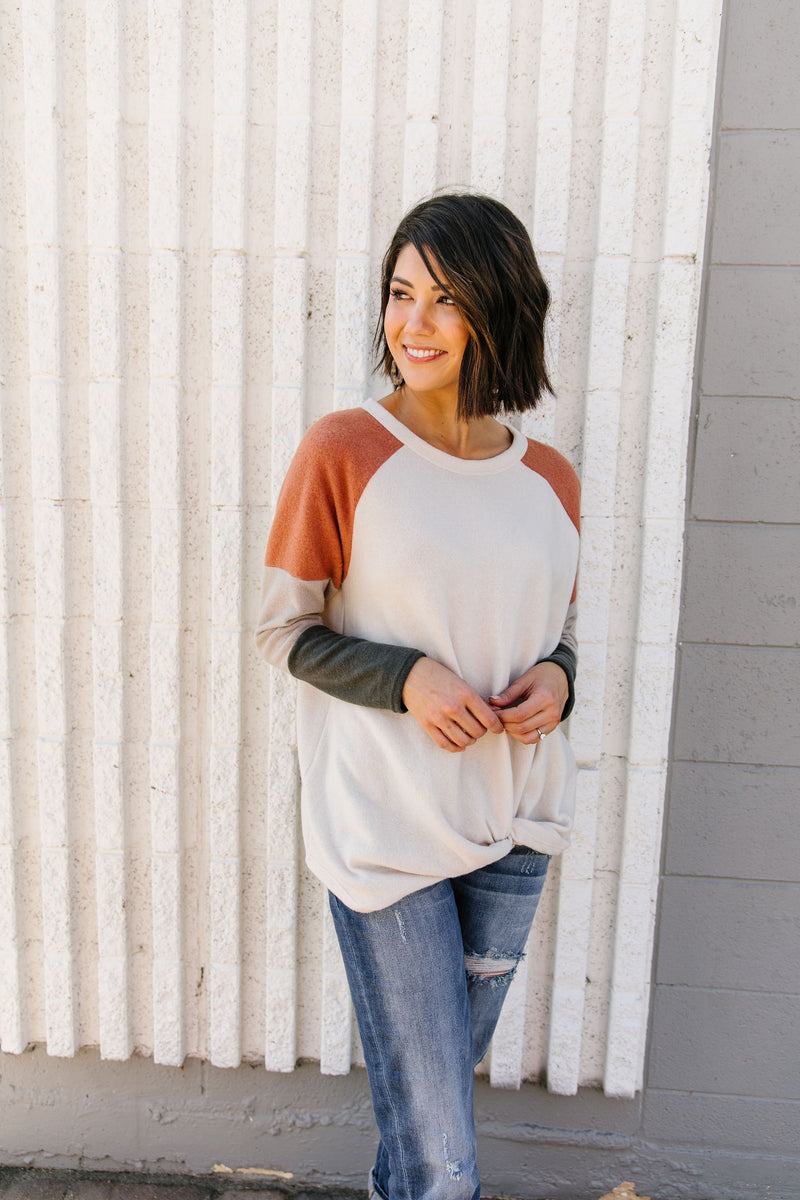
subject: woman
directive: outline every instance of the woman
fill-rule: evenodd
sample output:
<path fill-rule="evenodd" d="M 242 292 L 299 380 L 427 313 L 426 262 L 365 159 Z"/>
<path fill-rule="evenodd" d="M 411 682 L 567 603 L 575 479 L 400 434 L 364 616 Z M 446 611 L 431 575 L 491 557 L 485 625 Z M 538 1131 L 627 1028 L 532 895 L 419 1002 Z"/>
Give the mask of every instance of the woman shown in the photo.
<path fill-rule="evenodd" d="M 549 384 L 544 361 L 544 320 L 549 297 L 524 226 L 505 206 L 488 197 L 453 193 L 422 202 L 401 221 L 384 259 L 376 351 L 394 389 L 384 400 L 324 417 L 306 434 L 284 482 L 269 540 L 257 644 L 267 660 L 298 677 L 298 745 L 303 788 L 302 823 L 309 868 L 326 884 L 358 1020 L 381 1140 L 371 1178 L 372 1191 L 385 1200 L 476 1200 L 480 1195 L 472 1104 L 473 1067 L 484 1055 L 529 931 L 551 856 L 566 847 L 572 822 L 575 767 L 559 724 L 573 705 L 575 584 L 578 552 L 578 482 L 566 460 L 496 418 L 534 407 Z"/>

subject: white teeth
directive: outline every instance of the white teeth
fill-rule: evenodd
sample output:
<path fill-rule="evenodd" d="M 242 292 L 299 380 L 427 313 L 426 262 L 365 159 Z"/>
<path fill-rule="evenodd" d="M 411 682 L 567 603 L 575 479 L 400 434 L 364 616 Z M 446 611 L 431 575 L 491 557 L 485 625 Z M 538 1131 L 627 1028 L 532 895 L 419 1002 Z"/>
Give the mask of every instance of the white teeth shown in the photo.
<path fill-rule="evenodd" d="M 441 351 L 434 349 L 417 349 L 406 346 L 405 349 L 408 356 L 412 358 L 423 359 L 430 358 L 439 355 Z"/>

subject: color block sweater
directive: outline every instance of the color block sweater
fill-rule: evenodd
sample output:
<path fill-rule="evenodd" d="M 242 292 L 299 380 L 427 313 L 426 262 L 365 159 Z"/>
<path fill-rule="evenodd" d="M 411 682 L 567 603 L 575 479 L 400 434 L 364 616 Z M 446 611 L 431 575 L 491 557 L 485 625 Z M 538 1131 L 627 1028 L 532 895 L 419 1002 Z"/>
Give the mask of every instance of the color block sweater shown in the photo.
<path fill-rule="evenodd" d="M 561 852 L 568 843 L 574 808 L 575 761 L 560 726 L 542 742 L 527 747 L 504 734 L 488 733 L 462 753 L 452 754 L 436 746 L 402 705 L 402 684 L 417 658 L 426 655 L 448 666 L 485 697 L 498 694 L 532 665 L 550 657 L 573 675 L 573 622 L 578 549 L 579 485 L 574 471 L 558 452 L 511 429 L 513 444 L 497 457 L 479 460 L 457 458 L 430 446 L 374 401 L 361 408 L 330 414 L 311 427 L 292 462 L 278 501 L 267 550 L 256 644 L 266 660 L 298 676 L 298 747 L 302 784 L 302 823 L 308 866 L 334 894 L 355 910 L 370 911 L 388 906 L 413 891 L 490 864 L 519 843 L 549 854 Z"/>

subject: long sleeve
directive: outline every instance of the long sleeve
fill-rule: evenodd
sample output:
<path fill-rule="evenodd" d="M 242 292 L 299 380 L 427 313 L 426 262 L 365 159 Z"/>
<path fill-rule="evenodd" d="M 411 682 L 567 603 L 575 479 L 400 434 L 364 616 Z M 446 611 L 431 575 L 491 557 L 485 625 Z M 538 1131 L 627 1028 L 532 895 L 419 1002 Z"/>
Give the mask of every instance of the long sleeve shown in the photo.
<path fill-rule="evenodd" d="M 360 411 L 320 421 L 306 435 L 291 465 L 279 497 L 266 554 L 260 609 L 255 638 L 258 650 L 267 661 L 337 698 L 368 706 L 403 712 L 402 691 L 408 672 L 423 652 L 413 648 L 374 642 L 336 632 L 325 624 L 326 596 L 340 588 L 347 573 L 356 503 L 375 469 L 398 448 L 399 443 Z M 365 437 L 364 421 L 371 436 Z"/>
<path fill-rule="evenodd" d="M 298 638 L 289 654 L 288 667 L 293 675 L 337 698 L 356 704 L 399 712 L 407 711 L 402 696 L 404 684 L 412 666 L 425 654 L 420 650 L 379 643 L 337 633 L 324 626 L 306 628 Z"/>
<path fill-rule="evenodd" d="M 558 644 L 552 652 L 540 661 L 554 663 L 563 669 L 567 678 L 568 688 L 568 697 L 561 715 L 561 721 L 566 720 L 573 710 L 575 702 L 575 681 L 577 670 L 577 643 L 575 635 L 575 629 L 577 610 L 577 603 L 573 600 L 569 607 L 563 630 Z"/>

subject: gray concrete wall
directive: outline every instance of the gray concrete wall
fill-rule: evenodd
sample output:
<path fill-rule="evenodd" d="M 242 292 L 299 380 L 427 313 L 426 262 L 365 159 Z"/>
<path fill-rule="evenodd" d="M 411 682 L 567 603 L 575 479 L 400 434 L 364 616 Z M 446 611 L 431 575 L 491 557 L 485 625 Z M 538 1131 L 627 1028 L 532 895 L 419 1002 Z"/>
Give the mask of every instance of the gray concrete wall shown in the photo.
<path fill-rule="evenodd" d="M 800 6 L 794 0 L 732 1 L 725 12 L 705 314 L 701 317 L 699 379 L 689 501 L 678 679 L 643 1135 L 732 1157 L 762 1155 L 764 1192 L 773 1178 L 790 1180 L 800 1196 L 800 838 L 797 821 L 800 772 L 800 335 Z"/>
<path fill-rule="evenodd" d="M 800 1195 L 800 861 L 796 800 L 800 792 L 800 651 L 797 640 L 800 497 L 800 231 L 796 198 L 800 189 L 800 6 L 796 0 L 728 0 L 725 10 L 714 186 L 691 479 L 680 661 L 646 1086 L 635 1101 L 613 1101 L 592 1090 L 567 1099 L 532 1087 L 504 1093 L 479 1085 L 476 1105 L 485 1191 L 491 1195 L 595 1199 L 625 1178 L 655 1200 L 797 1200 Z M 0 1151 L 5 1162 L 208 1171 L 217 1163 L 279 1169 L 316 1182 L 361 1183 L 373 1153 L 374 1133 L 364 1072 L 334 1080 L 309 1065 L 286 1077 L 248 1066 L 226 1072 L 190 1059 L 183 1069 L 155 1067 L 148 1061 L 102 1062 L 93 1050 L 59 1062 L 37 1049 L 23 1056 L 0 1055 Z"/>

